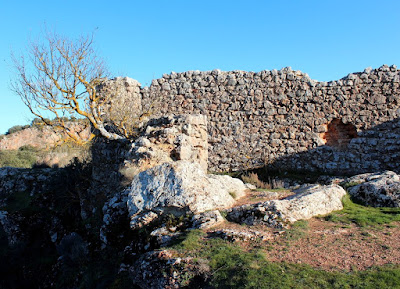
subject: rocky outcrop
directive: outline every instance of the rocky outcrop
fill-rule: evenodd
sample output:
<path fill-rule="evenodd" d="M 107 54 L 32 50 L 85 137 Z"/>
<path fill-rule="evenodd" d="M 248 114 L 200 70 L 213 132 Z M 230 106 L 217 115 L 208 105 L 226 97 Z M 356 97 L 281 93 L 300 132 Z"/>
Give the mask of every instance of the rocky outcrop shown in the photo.
<path fill-rule="evenodd" d="M 50 127 L 44 126 L 39 127 L 32 127 L 26 128 L 20 131 L 15 132 L 11 134 L 7 135 L 0 139 L 0 150 L 16 150 L 24 146 L 30 146 L 41 149 L 52 147 L 67 136 L 62 132 L 57 132 Z M 85 125 L 79 123 L 71 122 L 67 124 L 71 131 L 76 133 L 83 139 L 89 139 L 91 132 L 90 126 Z"/>
<path fill-rule="evenodd" d="M 166 163 L 142 172 L 135 176 L 129 189 L 128 204 L 129 213 L 131 218 L 131 227 L 136 228 L 150 223 L 160 215 L 164 214 L 183 215 L 187 213 L 196 214 L 211 210 L 227 208 L 233 205 L 235 201 L 234 197 L 238 198 L 244 195 L 246 187 L 240 180 L 231 178 L 226 176 L 207 176 L 199 164 L 186 161 L 179 161 L 172 163 Z"/>
<path fill-rule="evenodd" d="M 388 171 L 380 173 L 372 173 L 357 175 L 346 180 L 346 184 L 352 186 L 348 188 L 349 194 L 357 201 L 367 206 L 380 207 L 400 207 L 400 176 L 393 172 Z"/>
<path fill-rule="evenodd" d="M 186 257 L 182 258 L 173 256 L 173 253 L 167 250 L 160 251 L 153 251 L 145 254 L 132 266 L 130 268 L 129 272 L 135 284 L 140 284 L 140 288 L 147 289 L 181 288 L 208 288 L 204 282 L 210 277 L 210 267 L 207 260 L 196 258 Z"/>
<path fill-rule="evenodd" d="M 199 115 L 182 115 L 178 116 L 167 116 L 149 120 L 144 128 L 141 136 L 132 144 L 128 144 L 129 151 L 122 145 L 116 146 L 114 150 L 109 152 L 104 149 L 108 147 L 104 142 L 95 145 L 93 160 L 97 165 L 93 167 L 97 190 L 101 186 L 103 192 L 107 191 L 108 198 L 103 207 L 103 224 L 100 231 L 100 237 L 104 246 L 108 242 L 112 234 L 113 228 L 124 221 L 128 214 L 127 204 L 128 190 L 121 189 L 121 185 L 126 187 L 130 185 L 134 177 L 142 172 L 165 163 L 172 163 L 179 161 L 196 162 L 201 169 L 204 176 L 207 171 L 207 122 L 206 117 Z M 213 225 L 221 221 L 222 217 L 217 215 L 212 218 L 208 216 L 199 215 L 191 222 L 196 227 L 204 227 Z M 227 189 L 233 192 L 243 184 L 238 180 L 229 180 L 230 177 L 218 176 L 213 178 L 217 182 L 222 182 Z M 149 212 L 139 216 L 139 223 L 147 224 L 159 216 L 153 212 Z M 155 230 L 154 235 L 159 237 L 163 244 L 165 228 L 160 231 Z M 116 160 L 115 164 L 109 162 L 108 160 Z M 103 167 L 106 163 L 107 168 Z"/>
<path fill-rule="evenodd" d="M 336 185 L 325 186 L 317 185 L 307 185 L 294 191 L 296 194 L 281 200 L 274 200 L 252 204 L 244 205 L 227 210 L 227 219 L 239 223 L 245 223 L 250 225 L 257 224 L 264 224 L 269 226 L 281 228 L 286 226 L 299 220 L 309 219 L 317 215 L 324 215 L 336 210 L 341 210 L 343 207 L 341 200 L 346 193 L 344 189 Z"/>

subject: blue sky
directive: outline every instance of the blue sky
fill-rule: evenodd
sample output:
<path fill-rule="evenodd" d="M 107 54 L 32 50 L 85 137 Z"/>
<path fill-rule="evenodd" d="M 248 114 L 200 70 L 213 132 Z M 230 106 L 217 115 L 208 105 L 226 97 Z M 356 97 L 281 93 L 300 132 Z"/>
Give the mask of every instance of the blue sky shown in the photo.
<path fill-rule="evenodd" d="M 113 76 L 128 76 L 136 79 L 144 86 L 150 84 L 152 79 L 161 77 L 163 73 L 180 72 L 191 70 L 241 70 L 256 71 L 278 69 L 288 66 L 307 73 L 314 79 L 325 81 L 339 79 L 351 72 L 361 71 L 370 66 L 376 68 L 384 64 L 400 66 L 400 0 L 350 1 L 302 1 L 298 0 L 274 1 L 221 1 L 215 0 L 187 1 L 94 1 L 86 0 L 18 1 L 0 0 L 0 58 L 1 62 L 0 77 L 0 133 L 5 133 L 10 126 L 30 123 L 32 117 L 19 98 L 9 90 L 9 81 L 14 77 L 10 57 L 11 50 L 18 54 L 23 54 L 30 39 L 37 39 L 45 27 L 68 37 L 75 37 L 95 31 L 95 45 L 100 56 L 104 58 Z"/>

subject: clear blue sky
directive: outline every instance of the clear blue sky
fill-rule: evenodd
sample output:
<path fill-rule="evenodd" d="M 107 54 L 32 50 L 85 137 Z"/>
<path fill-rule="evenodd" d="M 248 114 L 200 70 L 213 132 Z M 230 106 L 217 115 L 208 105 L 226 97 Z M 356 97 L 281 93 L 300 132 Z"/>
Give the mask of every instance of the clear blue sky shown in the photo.
<path fill-rule="evenodd" d="M 233 0 L 169 1 L 101 1 L 53 0 L 21 1 L 0 0 L 0 58 L 2 65 L 0 71 L 0 133 L 4 133 L 13 125 L 30 123 L 32 117 L 17 96 L 10 91 L 9 82 L 13 75 L 9 51 L 23 53 L 29 40 L 38 37 L 45 27 L 69 37 L 90 33 L 97 29 L 95 40 L 99 55 L 105 59 L 113 76 L 128 76 L 136 79 L 144 86 L 150 84 L 152 79 L 161 77 L 163 73 L 180 72 L 191 70 L 241 70 L 256 71 L 278 69 L 288 66 L 307 73 L 314 79 L 325 81 L 340 79 L 351 72 L 361 71 L 370 66 L 376 68 L 384 64 L 395 64 L 400 66 L 400 0 L 334 1 L 302 1 L 298 0 L 274 1 Z"/>

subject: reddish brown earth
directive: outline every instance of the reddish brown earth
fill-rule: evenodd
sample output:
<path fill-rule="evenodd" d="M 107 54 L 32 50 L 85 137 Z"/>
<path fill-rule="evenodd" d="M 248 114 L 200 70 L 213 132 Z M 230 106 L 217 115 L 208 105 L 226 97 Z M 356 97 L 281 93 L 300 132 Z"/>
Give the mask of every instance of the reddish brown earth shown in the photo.
<path fill-rule="evenodd" d="M 399 227 L 400 223 L 395 223 L 390 226 L 383 226 L 378 229 L 364 228 L 360 228 L 353 225 L 347 227 L 343 227 L 337 224 L 317 219 L 313 219 L 309 221 L 309 227 L 304 237 L 286 244 L 280 240 L 272 244 L 266 252 L 267 258 L 272 261 L 285 261 L 293 263 L 305 263 L 317 268 L 321 268 L 327 270 L 363 270 L 373 266 L 377 266 L 387 264 L 400 264 L 400 232 Z"/>
<path fill-rule="evenodd" d="M 308 228 L 298 228 L 301 233 L 293 238 L 289 238 L 286 232 L 273 229 L 261 226 L 244 226 L 227 222 L 221 225 L 217 228 L 231 229 L 243 232 L 257 231 L 264 235 L 270 236 L 268 240 L 256 242 L 248 241 L 238 241 L 239 245 L 247 250 L 251 250 L 256 248 L 263 250 L 267 259 L 273 262 L 278 262 L 301 263 L 310 265 L 313 267 L 330 271 L 335 270 L 343 271 L 364 270 L 372 266 L 378 266 L 388 264 L 400 264 L 400 222 L 393 223 L 389 226 L 382 226 L 378 228 L 361 228 L 354 225 L 343 225 L 316 218 L 308 220 Z"/>

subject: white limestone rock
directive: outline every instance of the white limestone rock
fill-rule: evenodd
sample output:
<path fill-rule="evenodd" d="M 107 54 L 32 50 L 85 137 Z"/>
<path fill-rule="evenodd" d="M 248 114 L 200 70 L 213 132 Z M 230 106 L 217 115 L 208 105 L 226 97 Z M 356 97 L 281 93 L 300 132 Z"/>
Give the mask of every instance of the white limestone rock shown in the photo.
<path fill-rule="evenodd" d="M 245 223 L 250 225 L 257 224 L 264 224 L 268 226 L 281 228 L 286 226 L 299 220 L 308 219 L 318 215 L 324 215 L 336 210 L 341 210 L 343 206 L 341 201 L 346 192 L 344 189 L 337 185 L 322 186 L 320 185 L 306 185 L 294 191 L 296 194 L 285 199 L 279 200 L 273 200 L 249 205 L 244 205 L 227 210 L 227 219 L 239 223 Z"/>
<path fill-rule="evenodd" d="M 228 208 L 233 205 L 235 201 L 234 197 L 244 196 L 243 195 L 246 188 L 242 182 L 227 176 L 221 177 L 210 176 L 206 175 L 200 164 L 186 161 L 179 161 L 172 163 L 165 163 L 142 172 L 134 177 L 129 191 L 127 204 L 131 220 L 131 228 L 137 228 L 142 226 L 142 216 L 150 213 L 154 213 L 158 215 L 166 214 L 173 214 L 177 216 L 189 213 L 197 214 L 211 210 Z"/>
<path fill-rule="evenodd" d="M 295 190 L 296 195 L 291 196 L 283 200 L 274 201 L 282 213 L 285 219 L 292 223 L 298 220 L 309 219 L 318 215 L 325 215 L 333 211 L 339 210 L 343 209 L 342 198 L 346 195 L 346 191 L 341 187 L 337 185 L 322 186 L 320 185 L 308 185 Z"/>
<path fill-rule="evenodd" d="M 391 171 L 387 171 L 380 173 L 376 173 L 357 175 L 347 180 L 347 184 L 357 184 L 348 188 L 349 194 L 355 199 L 365 205 L 376 207 L 400 207 L 400 176 Z"/>

